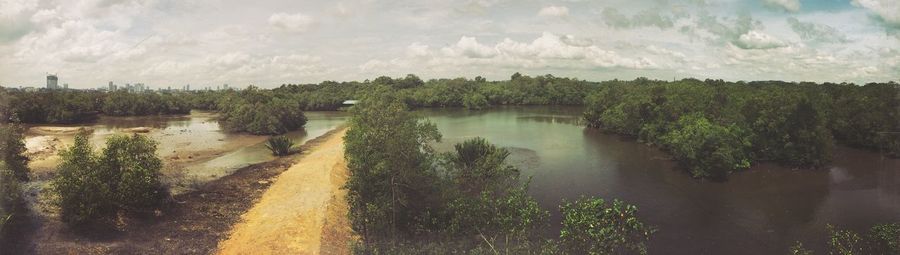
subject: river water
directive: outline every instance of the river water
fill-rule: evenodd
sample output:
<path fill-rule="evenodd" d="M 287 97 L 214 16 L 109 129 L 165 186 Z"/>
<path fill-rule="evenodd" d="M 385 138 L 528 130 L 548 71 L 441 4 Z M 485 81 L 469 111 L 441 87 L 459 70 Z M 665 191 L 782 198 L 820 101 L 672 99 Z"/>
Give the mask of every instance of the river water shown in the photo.
<path fill-rule="evenodd" d="M 677 167 L 667 154 L 631 139 L 586 128 L 580 123 L 581 109 L 574 107 L 513 107 L 478 111 L 438 109 L 420 112 L 435 123 L 443 135 L 443 142 L 436 146 L 439 150 L 449 150 L 456 143 L 472 137 L 481 136 L 498 145 L 510 149 L 512 163 L 521 169 L 524 176 L 534 176 L 529 190 L 544 208 L 552 213 L 552 225 L 547 235 L 558 235 L 560 221 L 558 207 L 563 199 L 575 199 L 583 195 L 623 200 L 639 207 L 639 217 L 660 230 L 650 240 L 650 254 L 785 254 L 794 241 L 802 241 L 806 247 L 823 253 L 827 235 L 826 224 L 861 231 L 876 223 L 900 222 L 900 160 L 883 158 L 879 153 L 842 147 L 837 148 L 832 166 L 819 170 L 791 169 L 768 163 L 757 164 L 747 171 L 734 174 L 727 181 L 717 182 L 694 179 Z"/>

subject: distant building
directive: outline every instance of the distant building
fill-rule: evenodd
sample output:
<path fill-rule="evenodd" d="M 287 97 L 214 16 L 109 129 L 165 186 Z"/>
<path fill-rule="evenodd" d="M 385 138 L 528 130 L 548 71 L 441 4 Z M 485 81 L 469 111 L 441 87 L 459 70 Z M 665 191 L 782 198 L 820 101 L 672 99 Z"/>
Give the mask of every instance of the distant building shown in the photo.
<path fill-rule="evenodd" d="M 58 79 L 57 75 L 53 74 L 54 75 L 48 75 L 47 78 L 47 89 L 58 89 Z"/>
<path fill-rule="evenodd" d="M 63 85 L 63 89 L 68 90 L 68 83 L 66 83 Z"/>
<path fill-rule="evenodd" d="M 115 84 L 111 81 L 109 81 L 108 86 L 108 90 L 111 92 L 116 90 L 117 89 Z"/>

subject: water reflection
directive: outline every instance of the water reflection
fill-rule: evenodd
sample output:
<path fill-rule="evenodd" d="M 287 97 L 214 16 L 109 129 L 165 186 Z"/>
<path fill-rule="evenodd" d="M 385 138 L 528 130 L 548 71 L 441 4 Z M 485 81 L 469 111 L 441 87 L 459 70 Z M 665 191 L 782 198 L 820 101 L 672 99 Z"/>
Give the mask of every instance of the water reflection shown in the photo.
<path fill-rule="evenodd" d="M 444 141 L 435 147 L 439 150 L 450 150 L 453 144 L 478 135 L 511 150 L 511 163 L 519 167 L 525 176 L 534 176 L 530 191 L 544 208 L 552 212 L 552 222 L 559 222 L 558 205 L 562 199 L 575 199 L 582 195 L 622 199 L 639 206 L 641 217 L 660 229 L 650 243 L 651 253 L 680 254 L 779 254 L 787 252 L 787 247 L 799 240 L 819 251 L 824 249 L 826 223 L 861 231 L 875 223 L 900 221 L 900 160 L 882 158 L 878 153 L 841 147 L 836 148 L 834 162 L 830 168 L 817 170 L 802 170 L 783 167 L 770 163 L 758 163 L 746 171 L 734 174 L 726 182 L 715 182 L 693 179 L 675 164 L 666 153 L 623 137 L 585 128 L 578 122 L 582 109 L 574 107 L 506 107 L 479 111 L 453 110 L 422 110 L 423 114 L 436 124 L 444 136 Z M 547 235 L 558 234 L 559 225 L 554 225 Z"/>
<path fill-rule="evenodd" d="M 85 127 L 93 130 L 89 139 L 95 146 L 102 147 L 107 137 L 115 134 L 126 133 L 129 128 L 148 127 L 150 131 L 144 134 L 158 142 L 157 153 L 167 165 L 163 171 L 164 180 L 175 186 L 176 193 L 186 190 L 192 185 L 216 179 L 230 174 L 241 167 L 274 159 L 264 145 L 267 136 L 261 136 L 227 132 L 221 129 L 214 113 L 195 111 L 191 115 L 181 116 L 115 117 L 101 117 L 96 122 L 80 126 L 63 126 L 67 127 Z M 343 124 L 347 118 L 346 112 L 305 112 L 308 121 L 303 129 L 285 134 L 299 145 Z M 60 158 L 54 153 L 46 153 L 34 156 L 30 165 L 38 179 L 45 179 L 53 173 Z M 61 149 L 72 144 L 74 140 L 74 132 L 49 134 L 56 140 L 55 149 Z M 49 135 L 43 132 L 29 132 L 27 140 Z M 38 126 L 31 129 L 39 131 L 44 127 Z"/>

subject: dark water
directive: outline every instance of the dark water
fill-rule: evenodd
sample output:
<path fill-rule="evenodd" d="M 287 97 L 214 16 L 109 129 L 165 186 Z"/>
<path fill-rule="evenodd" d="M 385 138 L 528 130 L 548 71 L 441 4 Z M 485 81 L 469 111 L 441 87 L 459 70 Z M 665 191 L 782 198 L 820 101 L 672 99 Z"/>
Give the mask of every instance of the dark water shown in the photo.
<path fill-rule="evenodd" d="M 564 199 L 575 199 L 582 195 L 624 200 L 639 207 L 641 218 L 659 229 L 650 242 L 650 254 L 786 254 L 787 248 L 796 241 L 802 241 L 806 247 L 822 252 L 826 241 L 826 224 L 861 231 L 876 223 L 900 222 L 900 160 L 882 158 L 879 153 L 840 147 L 836 149 L 833 166 L 820 170 L 797 170 L 770 164 L 757 164 L 747 171 L 732 175 L 727 182 L 715 182 L 693 179 L 685 172 L 678 169 L 665 153 L 627 138 L 587 129 L 579 124 L 580 108 L 554 107 L 517 107 L 482 111 L 450 110 L 425 110 L 421 112 L 436 124 L 444 137 L 443 142 L 437 146 L 439 150 L 449 150 L 453 144 L 472 137 L 481 136 L 512 151 L 511 160 L 527 176 L 534 176 L 530 191 L 545 209 L 553 212 L 551 235 L 559 232 L 558 204 Z"/>

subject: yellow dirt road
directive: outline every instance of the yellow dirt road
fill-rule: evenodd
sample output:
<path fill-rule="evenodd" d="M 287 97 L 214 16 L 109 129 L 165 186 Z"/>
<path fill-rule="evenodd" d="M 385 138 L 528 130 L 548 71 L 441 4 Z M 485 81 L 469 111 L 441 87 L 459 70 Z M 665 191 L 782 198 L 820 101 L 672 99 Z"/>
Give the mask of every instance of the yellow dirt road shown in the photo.
<path fill-rule="evenodd" d="M 351 239 L 351 232 L 347 219 L 346 191 L 341 189 L 349 174 L 343 154 L 343 136 L 347 130 L 343 130 L 303 155 L 299 162 L 283 172 L 264 194 L 258 203 L 242 216 L 241 222 L 234 226 L 229 238 L 219 244 L 218 254 L 349 254 L 349 243 Z"/>

